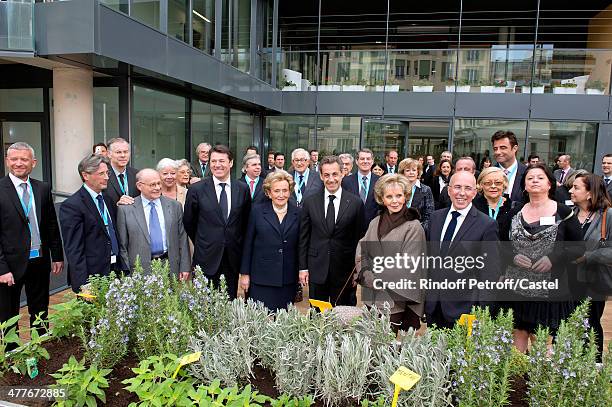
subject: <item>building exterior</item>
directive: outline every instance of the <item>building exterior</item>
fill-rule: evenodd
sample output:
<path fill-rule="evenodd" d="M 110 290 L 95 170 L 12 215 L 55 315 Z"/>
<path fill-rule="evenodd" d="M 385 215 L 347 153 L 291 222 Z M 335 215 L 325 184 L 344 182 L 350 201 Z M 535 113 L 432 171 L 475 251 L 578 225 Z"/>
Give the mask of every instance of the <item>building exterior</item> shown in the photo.
<path fill-rule="evenodd" d="M 118 136 L 131 140 L 134 167 L 152 166 L 163 157 L 192 159 L 199 142 L 228 144 L 239 158 L 249 145 L 288 153 L 295 147 L 319 148 L 321 154 L 353 152 L 364 146 L 373 149 L 379 161 L 390 147 L 400 151 L 400 156 L 435 155 L 448 148 L 458 155 L 471 155 L 478 161 L 491 153 L 490 136 L 499 129 L 513 130 L 520 140 L 520 158 L 535 152 L 550 165 L 559 153 L 571 153 L 574 167 L 598 170 L 601 156 L 612 151 L 612 102 L 610 96 L 612 56 L 612 5 L 607 1 L 522 0 L 497 4 L 481 1 L 456 0 L 417 5 L 399 0 L 378 2 L 329 0 L 82 0 L 53 1 L 0 0 L 0 137 L 4 149 L 16 140 L 30 141 L 40 156 L 34 176 L 51 181 L 58 195 L 72 194 L 80 184 L 75 165 L 97 143 Z M 233 169 L 239 172 L 238 158 Z"/>

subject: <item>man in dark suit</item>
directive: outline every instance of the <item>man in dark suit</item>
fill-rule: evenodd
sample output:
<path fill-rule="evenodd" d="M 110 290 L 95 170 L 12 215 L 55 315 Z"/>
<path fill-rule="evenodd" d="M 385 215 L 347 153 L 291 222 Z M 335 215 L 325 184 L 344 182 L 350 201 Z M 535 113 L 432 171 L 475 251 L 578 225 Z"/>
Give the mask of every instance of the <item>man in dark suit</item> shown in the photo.
<path fill-rule="evenodd" d="M 310 168 L 314 173 L 319 174 L 319 151 L 315 149 L 311 149 L 313 150 L 310 150 Z"/>
<path fill-rule="evenodd" d="M 211 175 L 211 172 L 209 162 L 209 154 L 212 147 L 209 143 L 204 142 L 199 144 L 196 149 L 197 158 L 191 165 L 192 172 L 193 176 L 190 180 L 190 184 L 200 181 L 202 179 Z"/>
<path fill-rule="evenodd" d="M 276 152 L 274 151 L 268 151 L 267 156 L 267 163 L 264 169 L 265 169 L 266 174 L 275 171 L 275 156 Z"/>
<path fill-rule="evenodd" d="M 557 187 L 561 186 L 565 181 L 570 176 L 575 172 L 575 169 L 571 168 L 571 156 L 566 154 L 559 156 L 558 162 L 559 164 L 559 169 L 555 170 L 553 175 L 557 181 Z"/>
<path fill-rule="evenodd" d="M 458 159 L 455 166 L 455 172 L 466 171 L 474 175 L 474 178 L 477 179 L 479 175 L 479 171 L 476 169 L 476 164 L 473 158 L 468 156 L 465 156 Z M 447 208 L 451 206 L 451 202 L 448 189 L 450 187 L 446 186 L 440 192 L 438 209 Z"/>
<path fill-rule="evenodd" d="M 398 171 L 397 162 L 398 164 L 398 155 L 397 151 L 393 150 L 390 150 L 385 153 L 385 164 L 383 169 L 385 174 L 390 173 L 397 173 Z"/>
<path fill-rule="evenodd" d="M 358 241 L 363 232 L 364 207 L 359 197 L 342 189 L 342 163 L 337 156 L 323 157 L 320 164 L 321 176 L 324 186 L 322 191 L 305 199 L 303 203 L 301 215 L 299 249 L 299 278 L 302 286 L 309 285 L 310 298 L 330 302 L 335 305 L 355 305 L 355 289 L 350 281 L 355 263 L 355 252 Z"/>
<path fill-rule="evenodd" d="M 309 154 L 305 149 L 297 148 L 291 153 L 292 161 L 292 166 L 289 171 L 290 175 L 294 178 L 295 186 L 291 196 L 298 207 L 301 207 L 304 199 L 311 195 L 318 193 L 323 187 L 319 173 L 310 170 L 309 166 L 310 162 L 310 158 Z"/>
<path fill-rule="evenodd" d="M 31 327 L 37 315 L 41 313 L 43 320 L 47 318 L 49 298 L 50 271 L 56 274 L 62 273 L 63 265 L 62 244 L 49 184 L 31 178 L 30 175 L 36 163 L 34 151 L 31 146 L 23 142 L 16 142 L 7 149 L 6 164 L 10 174 L 0 179 L 0 322 L 4 322 L 18 314 L 22 287 L 25 285 Z M 44 328 L 40 327 L 41 334 Z"/>
<path fill-rule="evenodd" d="M 430 269 L 428 277 L 433 281 L 456 280 L 474 278 L 480 281 L 497 281 L 500 273 L 498 259 L 497 243 L 499 239 L 497 222 L 472 206 L 472 200 L 477 194 L 475 178 L 469 171 L 460 171 L 452 176 L 449 185 L 449 195 L 452 203 L 451 207 L 435 211 L 432 215 L 427 237 L 430 244 L 428 256 L 440 257 L 444 259 L 449 257 L 459 259 L 476 258 L 486 252 L 484 269 L 473 268 L 460 273 L 452 269 Z M 472 306 L 483 304 L 489 297 L 480 292 L 466 288 L 452 292 L 443 292 L 436 290 L 427 290 L 425 310 L 428 324 L 434 324 L 442 328 L 451 328 L 461 315 L 470 312 Z"/>
<path fill-rule="evenodd" d="M 527 167 L 518 161 L 516 157 L 518 149 L 518 142 L 514 132 L 499 130 L 492 136 L 491 141 L 493 145 L 493 154 L 498 166 L 503 169 L 509 181 L 509 185 L 505 192 L 513 203 L 523 201 L 523 192 L 520 187 L 521 181 Z"/>
<path fill-rule="evenodd" d="M 68 265 L 68 279 L 73 291 L 78 292 L 91 275 L 107 276 L 112 270 L 118 272 L 127 271 L 128 267 L 121 262 L 119 247 L 119 242 L 115 226 L 117 208 L 106 194 L 109 179 L 110 165 L 106 158 L 93 155 L 84 158 L 78 165 L 78 170 L 84 185 L 70 197 L 61 204 L 59 215 L 60 222 Z"/>
<path fill-rule="evenodd" d="M 120 204 L 133 204 L 134 200 L 133 198 L 141 194 L 136 187 L 136 176 L 137 170 L 128 165 L 130 158 L 130 146 L 128 142 L 122 138 L 113 138 L 108 143 L 108 154 L 110 161 L 108 187 L 105 192 L 113 206 Z"/>
<path fill-rule="evenodd" d="M 228 295 L 233 299 L 237 297 L 238 278 L 243 246 L 243 238 L 245 234 L 251 205 L 249 189 L 245 183 L 230 179 L 230 171 L 233 165 L 233 156 L 228 147 L 221 145 L 217 145 L 211 149 L 210 162 L 212 177 L 206 177 L 200 182 L 192 185 L 188 191 L 185 204 L 183 221 L 188 235 L 194 243 L 193 266 L 200 266 L 203 272 L 218 286 L 222 274 L 226 278 Z"/>
<path fill-rule="evenodd" d="M 344 177 L 342 181 L 342 185 L 343 189 L 360 197 L 364 205 L 364 226 L 363 235 L 372 219 L 376 217 L 381 208 L 376 202 L 374 195 L 374 186 L 380 177 L 371 172 L 373 161 L 373 153 L 370 149 L 364 148 L 357 152 L 357 163 L 358 171 L 354 174 Z"/>
<path fill-rule="evenodd" d="M 268 200 L 263 190 L 263 184 L 264 178 L 261 174 L 262 170 L 260 156 L 257 154 L 246 154 L 243 159 L 243 166 L 242 170 L 243 176 L 238 180 L 244 183 L 249 189 L 249 195 L 253 204 Z"/>
<path fill-rule="evenodd" d="M 432 178 L 433 178 L 433 174 L 435 171 L 435 164 L 434 157 L 431 155 L 427 155 L 426 158 L 426 162 L 422 173 L 421 182 L 425 183 L 426 185 L 430 186 Z"/>
<path fill-rule="evenodd" d="M 612 196 L 612 152 L 603 156 L 602 161 L 602 175 L 609 195 Z"/>

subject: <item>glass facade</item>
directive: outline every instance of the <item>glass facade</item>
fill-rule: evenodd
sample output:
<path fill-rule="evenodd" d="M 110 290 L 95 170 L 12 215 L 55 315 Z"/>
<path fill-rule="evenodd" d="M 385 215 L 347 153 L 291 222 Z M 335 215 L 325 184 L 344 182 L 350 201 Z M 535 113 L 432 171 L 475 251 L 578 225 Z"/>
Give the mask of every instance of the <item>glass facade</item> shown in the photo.
<path fill-rule="evenodd" d="M 281 116 L 268 116 L 266 119 L 265 137 L 268 142 L 268 150 L 286 153 L 286 162 L 290 161 L 290 153 L 296 148 L 300 147 L 309 149 L 314 148 L 315 132 L 315 116 L 300 116 L 285 115 Z"/>
<path fill-rule="evenodd" d="M 95 87 L 93 100 L 94 120 L 94 143 L 104 142 L 105 143 L 112 138 L 120 136 L 119 131 L 119 89 L 116 87 Z"/>
<path fill-rule="evenodd" d="M 22 88 L 20 89 L 0 89 L 0 112 L 44 112 L 43 92 L 43 88 Z"/>
<path fill-rule="evenodd" d="M 148 25 L 159 30 L 160 26 L 161 13 L 160 6 L 161 0 L 132 0 L 131 9 L 131 16 Z"/>
<path fill-rule="evenodd" d="M 190 32 L 189 19 L 190 9 L 188 0 L 168 0 L 167 27 L 168 35 L 179 40 L 189 43 L 189 36 Z"/>
<path fill-rule="evenodd" d="M 207 53 L 212 54 L 215 46 L 215 0 L 192 0 L 193 7 L 192 14 L 192 36 L 193 46 Z"/>
<path fill-rule="evenodd" d="M 250 34 L 251 12 L 251 0 L 223 0 L 222 21 L 221 54 L 221 60 L 245 72 L 249 72 L 250 68 Z"/>

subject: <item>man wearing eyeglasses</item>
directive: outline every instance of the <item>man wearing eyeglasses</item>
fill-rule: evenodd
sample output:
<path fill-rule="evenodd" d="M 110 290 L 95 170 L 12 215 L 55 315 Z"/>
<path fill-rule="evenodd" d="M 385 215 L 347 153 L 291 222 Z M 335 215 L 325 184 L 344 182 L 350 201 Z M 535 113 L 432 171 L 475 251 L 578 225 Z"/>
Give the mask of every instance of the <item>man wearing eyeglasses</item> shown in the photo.
<path fill-rule="evenodd" d="M 436 282 L 476 278 L 479 281 L 497 281 L 499 277 L 499 258 L 497 244 L 499 240 L 497 222 L 476 209 L 471 203 L 477 193 L 475 177 L 470 171 L 458 171 L 451 177 L 448 190 L 452 207 L 435 211 L 432 215 L 428 232 L 429 255 L 442 257 L 443 259 L 452 258 L 453 260 L 484 257 L 485 261 L 483 268 L 471 268 L 463 271 L 446 267 L 429 269 L 429 277 Z M 463 313 L 469 313 L 473 305 L 481 305 L 485 298 L 478 290 L 462 289 L 444 291 L 428 290 L 425 309 L 428 325 L 435 324 L 440 328 L 451 328 Z"/>
<path fill-rule="evenodd" d="M 468 156 L 465 156 L 458 159 L 455 165 L 455 173 L 463 171 L 471 172 L 477 180 L 479 173 L 476 169 L 476 164 L 473 158 Z M 448 190 L 448 186 L 445 186 L 440 193 L 439 198 L 439 209 L 451 207 L 451 202 Z"/>
<path fill-rule="evenodd" d="M 317 174 L 310 171 L 310 154 L 304 148 L 297 148 L 291 152 L 292 164 L 292 168 L 290 168 L 289 172 L 294 178 L 295 186 L 292 197 L 300 208 L 303 201 L 306 197 L 311 195 L 322 189 L 323 185 L 320 178 Z"/>

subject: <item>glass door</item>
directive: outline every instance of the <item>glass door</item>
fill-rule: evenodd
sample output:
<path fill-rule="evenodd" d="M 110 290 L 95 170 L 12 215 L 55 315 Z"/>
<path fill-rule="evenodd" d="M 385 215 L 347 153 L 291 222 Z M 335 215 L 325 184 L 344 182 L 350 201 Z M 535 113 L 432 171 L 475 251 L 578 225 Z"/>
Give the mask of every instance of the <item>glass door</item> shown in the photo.
<path fill-rule="evenodd" d="M 6 152 L 9 146 L 14 143 L 19 141 L 27 143 L 33 147 L 38 162 L 31 175 L 34 179 L 49 181 L 48 156 L 48 152 L 49 146 L 43 146 L 44 122 L 42 116 L 37 120 L 34 118 L 26 118 L 0 114 L 0 142 L 3 144 L 0 153 L 1 162 L 0 167 L 0 171 L 3 176 L 8 174 L 8 170 L 5 165 Z"/>

